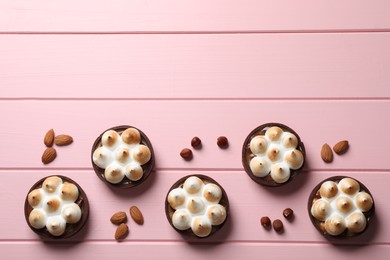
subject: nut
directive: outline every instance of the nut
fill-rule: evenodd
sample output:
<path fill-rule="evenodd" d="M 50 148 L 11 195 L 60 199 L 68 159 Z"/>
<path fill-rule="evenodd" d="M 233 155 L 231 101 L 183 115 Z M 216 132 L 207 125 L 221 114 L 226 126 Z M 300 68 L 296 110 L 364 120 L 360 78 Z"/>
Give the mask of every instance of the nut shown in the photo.
<path fill-rule="evenodd" d="M 54 143 L 59 146 L 63 146 L 71 144 L 73 142 L 73 138 L 71 136 L 62 134 L 57 136 L 54 139 Z"/>
<path fill-rule="evenodd" d="M 342 140 L 344 141 L 341 141 L 337 143 L 333 146 L 333 150 L 336 154 L 340 155 L 345 153 L 348 149 L 349 148 L 349 144 L 347 140 Z"/>
<path fill-rule="evenodd" d="M 224 149 L 228 147 L 229 144 L 228 141 L 227 137 L 223 136 L 221 136 L 217 138 L 217 144 L 220 148 Z"/>
<path fill-rule="evenodd" d="M 270 228 L 271 224 L 271 221 L 269 217 L 265 216 L 263 217 L 261 217 L 260 221 L 261 225 L 265 228 Z"/>
<path fill-rule="evenodd" d="M 278 233 L 283 231 L 283 224 L 281 220 L 277 219 L 275 221 L 274 219 L 272 226 L 273 224 L 273 228 L 277 233 L 278 231 Z"/>
<path fill-rule="evenodd" d="M 286 219 L 291 220 L 293 218 L 294 212 L 291 208 L 287 208 L 283 211 L 283 215 Z"/>
<path fill-rule="evenodd" d="M 55 130 L 51 129 L 45 134 L 44 140 L 44 144 L 48 147 L 52 147 L 54 141 L 55 133 L 54 135 L 54 131 Z"/>
<path fill-rule="evenodd" d="M 332 150 L 328 144 L 326 143 L 322 146 L 321 153 L 321 157 L 324 162 L 329 163 L 333 161 L 333 154 Z"/>
<path fill-rule="evenodd" d="M 119 241 L 120 240 L 124 240 L 122 239 L 126 238 L 129 233 L 129 229 L 127 225 L 124 223 L 123 223 L 119 225 L 116 230 L 115 235 L 115 240 Z"/>
<path fill-rule="evenodd" d="M 193 137 L 191 141 L 191 146 L 195 149 L 200 149 L 202 145 L 201 140 L 199 137 Z"/>
<path fill-rule="evenodd" d="M 54 160 L 56 158 L 57 154 L 55 149 L 51 147 L 50 147 L 46 149 L 42 155 L 41 160 L 43 164 L 48 164 Z"/>
<path fill-rule="evenodd" d="M 193 156 L 192 151 L 190 149 L 186 148 L 185 148 L 180 152 L 180 156 L 184 159 L 187 160 L 191 160 Z"/>
<path fill-rule="evenodd" d="M 110 219 L 111 223 L 116 224 L 114 225 L 119 225 L 123 223 L 126 223 L 127 221 L 127 216 L 125 212 L 121 211 L 114 213 L 113 215 Z"/>
<path fill-rule="evenodd" d="M 135 222 L 140 225 L 142 225 L 144 223 L 144 219 L 142 214 L 138 207 L 134 206 L 133 205 L 130 209 L 130 215 Z"/>

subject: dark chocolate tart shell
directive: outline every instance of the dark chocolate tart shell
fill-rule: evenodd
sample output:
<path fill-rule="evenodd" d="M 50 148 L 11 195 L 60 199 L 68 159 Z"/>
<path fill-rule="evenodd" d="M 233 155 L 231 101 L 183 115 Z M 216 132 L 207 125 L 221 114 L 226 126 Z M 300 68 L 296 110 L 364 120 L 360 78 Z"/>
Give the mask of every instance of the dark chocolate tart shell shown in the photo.
<path fill-rule="evenodd" d="M 123 188 L 125 189 L 134 187 L 144 182 L 150 175 L 153 170 L 155 162 L 155 157 L 152 145 L 150 141 L 146 135 L 139 129 L 133 126 L 125 125 L 113 127 L 102 132 L 99 136 L 95 141 L 92 147 L 91 154 L 91 161 L 95 172 L 98 177 L 104 182 L 108 185 L 112 187 Z M 101 139 L 103 135 L 106 131 L 113 130 L 120 134 L 128 128 L 135 128 L 140 132 L 141 140 L 140 144 L 146 145 L 149 149 L 151 153 L 151 159 L 145 164 L 141 166 L 143 170 L 143 175 L 140 180 L 132 181 L 125 176 L 122 181 L 116 184 L 108 182 L 105 178 L 104 173 L 105 169 L 99 167 L 94 163 L 93 158 L 93 154 L 96 149 L 102 146 Z"/>
<path fill-rule="evenodd" d="M 257 127 L 252 131 L 249 134 L 246 138 L 243 144 L 242 151 L 242 163 L 245 171 L 250 178 L 257 183 L 266 186 L 273 187 L 277 187 L 289 183 L 300 171 L 304 167 L 306 159 L 305 147 L 300 137 L 294 130 L 287 126 L 283 124 L 279 123 L 267 123 L 261 125 Z M 253 174 L 251 170 L 249 165 L 250 161 L 254 156 L 250 149 L 250 143 L 253 138 L 258 135 L 265 135 L 266 129 L 273 126 L 280 127 L 284 131 L 289 132 L 293 134 L 297 137 L 298 143 L 297 149 L 302 152 L 303 158 L 303 162 L 302 166 L 298 169 L 294 170 L 290 168 L 290 178 L 286 182 L 282 183 L 278 183 L 273 180 L 270 174 L 269 174 L 264 177 L 258 177 Z"/>
<path fill-rule="evenodd" d="M 26 221 L 29 227 L 44 240 L 59 240 L 66 239 L 72 237 L 81 231 L 86 224 L 88 220 L 89 216 L 89 204 L 87 196 L 83 189 L 76 182 L 69 178 L 65 176 L 59 175 L 51 175 L 43 178 L 38 181 L 31 187 L 26 196 L 24 207 L 24 212 Z M 61 236 L 54 236 L 50 234 L 46 227 L 41 229 L 37 229 L 31 226 L 29 222 L 29 218 L 30 212 L 34 209 L 30 205 L 28 201 L 28 194 L 35 189 L 38 189 L 42 187 L 42 183 L 44 182 L 46 178 L 55 176 L 61 178 L 64 182 L 68 182 L 73 184 L 77 187 L 79 192 L 79 196 L 75 202 L 80 207 L 82 214 L 81 219 L 76 224 L 71 224 L 67 223 L 65 231 Z"/>
<path fill-rule="evenodd" d="M 201 239 L 206 238 L 211 236 L 221 229 L 227 221 L 229 214 L 229 202 L 227 194 L 221 185 L 214 180 L 210 177 L 205 175 L 194 174 L 192 175 L 188 175 L 179 179 L 179 180 L 174 183 L 167 193 L 165 200 L 165 211 L 167 219 L 171 226 L 180 234 L 189 238 L 194 238 Z M 212 183 L 217 185 L 221 188 L 222 194 L 221 200 L 220 200 L 219 204 L 225 208 L 226 212 L 226 219 L 222 224 L 218 225 L 213 225 L 211 231 L 209 235 L 205 237 L 200 237 L 194 234 L 190 228 L 186 230 L 182 230 L 176 229 L 172 222 L 172 217 L 175 211 L 170 205 L 168 201 L 168 196 L 171 191 L 176 188 L 182 188 L 184 183 L 187 178 L 192 177 L 190 176 L 194 176 L 200 178 L 205 184 Z"/>
<path fill-rule="evenodd" d="M 326 238 L 330 240 L 335 239 L 346 239 L 361 235 L 363 233 L 369 228 L 369 225 L 373 218 L 375 213 L 375 204 L 374 199 L 371 193 L 366 186 L 356 179 L 352 177 L 346 176 L 333 176 L 322 181 L 317 185 L 314 188 L 310 194 L 308 201 L 307 207 L 309 216 L 312 223 L 319 232 Z M 321 224 L 325 221 L 320 221 L 315 218 L 311 213 L 311 208 L 315 200 L 321 198 L 319 191 L 322 184 L 327 181 L 332 181 L 338 184 L 340 180 L 345 178 L 350 178 L 356 181 L 360 185 L 360 189 L 358 192 L 364 191 L 370 195 L 373 201 L 373 204 L 370 210 L 366 211 L 367 212 L 362 212 L 366 218 L 367 222 L 365 229 L 361 232 L 357 233 L 350 232 L 347 228 L 344 232 L 337 236 L 331 235 L 327 233 L 324 229 L 321 229 Z"/>

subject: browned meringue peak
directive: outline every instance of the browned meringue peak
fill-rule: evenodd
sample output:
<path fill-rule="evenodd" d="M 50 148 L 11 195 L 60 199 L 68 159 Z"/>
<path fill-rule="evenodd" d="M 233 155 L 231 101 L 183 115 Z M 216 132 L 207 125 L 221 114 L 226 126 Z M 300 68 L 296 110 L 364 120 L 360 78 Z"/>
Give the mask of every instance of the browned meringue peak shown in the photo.
<path fill-rule="evenodd" d="M 124 177 L 124 173 L 120 167 L 113 165 L 115 166 L 110 166 L 105 169 L 105 174 L 104 172 L 105 179 L 109 182 L 114 184 L 118 183 L 122 181 Z"/>
<path fill-rule="evenodd" d="M 225 221 L 226 217 L 226 208 L 219 204 L 215 205 L 213 205 L 208 208 L 206 213 L 212 225 L 219 225 L 223 223 Z"/>
<path fill-rule="evenodd" d="M 181 188 L 176 188 L 172 190 L 171 190 L 169 194 L 168 195 L 168 202 L 173 209 L 177 209 L 180 206 L 184 204 L 186 197 L 186 195 L 183 189 Z"/>
<path fill-rule="evenodd" d="M 298 145 L 298 141 L 297 137 L 293 134 L 288 132 L 286 132 L 283 137 L 282 140 L 282 144 L 287 148 L 296 148 Z"/>
<path fill-rule="evenodd" d="M 281 157 L 281 152 L 279 148 L 275 146 L 276 147 L 272 147 L 267 151 L 267 155 L 269 159 L 273 162 L 279 161 Z"/>
<path fill-rule="evenodd" d="M 61 194 L 60 196 L 62 200 L 67 201 L 72 201 L 72 202 L 76 201 L 79 195 L 79 192 L 77 187 L 75 184 L 67 182 L 65 182 L 62 187 L 61 190 Z"/>
<path fill-rule="evenodd" d="M 287 181 L 290 177 L 290 171 L 289 167 L 288 167 L 283 164 L 278 164 L 271 167 L 271 176 L 273 180 L 277 183 L 283 183 Z"/>
<path fill-rule="evenodd" d="M 296 149 L 289 152 L 287 152 L 284 159 L 289 165 L 291 169 L 295 170 L 300 168 L 301 167 L 302 167 L 304 160 L 302 152 Z"/>
<path fill-rule="evenodd" d="M 132 181 L 137 181 L 141 179 L 144 173 L 142 167 L 136 164 L 128 164 L 125 168 L 125 174 L 129 180 L 130 179 Z"/>
<path fill-rule="evenodd" d="M 313 204 L 311 209 L 311 213 L 317 220 L 321 221 L 325 221 L 325 219 L 329 216 L 331 212 L 331 208 L 330 203 L 323 199 L 317 199 Z"/>
<path fill-rule="evenodd" d="M 337 210 L 345 214 L 347 214 L 351 212 L 353 208 L 353 204 L 352 200 L 348 197 L 344 196 L 339 196 L 335 201 L 335 205 Z"/>
<path fill-rule="evenodd" d="M 211 233 L 212 227 L 211 223 L 204 217 L 196 217 L 193 221 L 191 227 L 191 228 L 195 235 L 199 236 L 200 237 L 205 237 L 209 235 Z"/>
<path fill-rule="evenodd" d="M 259 177 L 264 177 L 270 173 L 271 167 L 269 161 L 264 158 L 256 156 L 253 158 L 252 158 L 249 165 L 250 165 L 251 172 L 256 176 Z"/>
<path fill-rule="evenodd" d="M 122 139 L 126 144 L 133 145 L 139 144 L 141 141 L 141 137 L 140 133 L 137 129 L 133 128 L 127 128 L 121 135 Z"/>
<path fill-rule="evenodd" d="M 343 178 L 339 183 L 340 190 L 346 194 L 351 195 L 353 195 L 360 190 L 360 186 L 358 182 L 351 178 Z"/>
<path fill-rule="evenodd" d="M 371 196 L 371 195 L 366 192 L 360 192 L 356 195 L 355 199 L 356 201 L 356 206 L 364 212 L 369 210 L 372 208 L 373 204 L 373 200 Z"/>
<path fill-rule="evenodd" d="M 52 193 L 56 192 L 58 187 L 62 184 L 62 179 L 56 176 L 53 176 L 46 178 L 42 184 L 42 187 L 44 191 L 48 193 Z"/>
<path fill-rule="evenodd" d="M 266 130 L 266 131 L 265 135 L 272 141 L 278 141 L 283 133 L 283 131 L 280 127 L 274 126 Z"/>
<path fill-rule="evenodd" d="M 60 216 L 59 215 L 57 216 L 48 217 L 48 219 L 46 225 L 47 228 L 50 233 L 55 236 L 60 236 L 65 232 L 66 224 L 65 220 Z"/>
<path fill-rule="evenodd" d="M 101 168 L 105 168 L 110 162 L 112 158 L 112 155 L 106 151 L 103 147 L 100 147 L 96 149 L 93 154 L 93 160 L 96 165 Z"/>
<path fill-rule="evenodd" d="M 204 201 L 200 198 L 195 197 L 190 199 L 189 200 L 187 206 L 188 209 L 191 213 L 196 214 L 201 212 L 205 209 L 205 205 Z"/>
<path fill-rule="evenodd" d="M 30 212 L 29 217 L 29 222 L 31 226 L 37 229 L 40 229 L 45 227 L 46 225 L 46 221 L 47 217 L 45 212 L 41 210 L 37 209 L 34 209 Z"/>
<path fill-rule="evenodd" d="M 358 233 L 362 232 L 365 228 L 367 224 L 367 222 L 366 218 L 363 213 L 362 213 L 358 211 L 353 213 L 346 218 L 347 226 L 347 227 L 350 231 L 354 233 Z"/>
<path fill-rule="evenodd" d="M 268 146 L 268 142 L 265 138 L 264 136 L 258 135 L 257 134 L 250 142 L 250 149 L 253 154 L 255 154 L 259 155 L 264 154 L 267 150 Z"/>
<path fill-rule="evenodd" d="M 346 228 L 346 224 L 344 218 L 339 215 L 336 214 L 332 216 L 325 221 L 325 229 L 328 234 L 335 236 L 339 235 L 344 232 Z"/>
<path fill-rule="evenodd" d="M 218 203 L 220 200 L 222 196 L 222 192 L 221 188 L 217 185 L 212 183 L 207 183 L 209 184 L 206 184 L 204 189 L 203 191 L 203 195 L 206 200 L 213 203 Z"/>
<path fill-rule="evenodd" d="M 44 209 L 49 213 L 52 213 L 57 212 L 61 205 L 61 202 L 56 198 L 50 198 L 44 205 Z"/>
<path fill-rule="evenodd" d="M 186 209 L 179 209 L 174 212 L 172 218 L 172 223 L 174 227 L 180 230 L 185 230 L 190 228 L 191 226 L 192 217 L 191 216 Z"/>
<path fill-rule="evenodd" d="M 338 187 L 336 183 L 332 181 L 327 181 L 323 183 L 320 188 L 320 193 L 321 197 L 327 198 L 331 198 L 335 197 L 338 193 Z"/>
<path fill-rule="evenodd" d="M 31 207 L 37 207 L 42 201 L 42 194 L 39 189 L 36 189 L 32 191 L 28 194 L 28 203 L 29 203 Z"/>
<path fill-rule="evenodd" d="M 118 161 L 122 163 L 126 163 L 129 160 L 130 156 L 130 150 L 128 148 L 124 147 L 120 147 L 118 148 L 117 148 L 116 152 L 116 156 L 115 156 Z"/>
<path fill-rule="evenodd" d="M 114 130 L 107 130 L 102 136 L 102 145 L 106 146 L 107 147 L 111 147 L 109 148 L 116 146 L 117 143 L 118 145 L 119 134 Z"/>
<path fill-rule="evenodd" d="M 80 207 L 76 204 L 74 202 L 63 207 L 61 214 L 67 223 L 73 224 L 77 223 L 81 219 L 81 215 L 82 215 Z"/>
<path fill-rule="evenodd" d="M 148 162 L 151 158 L 151 154 L 150 150 L 147 146 L 140 144 L 135 150 L 134 148 L 133 158 L 142 165 Z"/>
<path fill-rule="evenodd" d="M 188 192 L 190 194 L 194 194 L 199 192 L 203 186 L 204 185 L 202 180 L 199 178 L 195 176 L 190 176 L 192 177 L 187 178 L 184 183 L 183 186 L 184 190 Z"/>

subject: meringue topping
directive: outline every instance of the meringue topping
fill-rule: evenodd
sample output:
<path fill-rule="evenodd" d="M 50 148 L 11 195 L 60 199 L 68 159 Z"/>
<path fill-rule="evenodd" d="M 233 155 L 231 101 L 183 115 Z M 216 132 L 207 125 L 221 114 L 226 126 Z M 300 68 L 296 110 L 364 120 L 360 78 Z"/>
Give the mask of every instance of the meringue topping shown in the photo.
<path fill-rule="evenodd" d="M 355 193 L 359 191 L 360 187 L 360 186 L 358 183 L 358 182 L 351 178 L 343 178 L 339 183 L 340 190 L 346 194 L 350 195 L 354 195 Z"/>
<path fill-rule="evenodd" d="M 360 185 L 356 180 L 346 177 L 337 182 L 329 180 L 322 183 L 317 195 L 322 197 L 319 199 L 314 199 L 311 209 L 311 213 L 313 217 L 322 222 L 320 225 L 323 225 L 326 232 L 331 235 L 336 236 L 342 233 L 347 229 L 349 233 L 361 233 L 365 228 L 367 223 L 367 219 L 363 212 L 370 210 L 373 205 L 373 200 L 370 194 L 364 191 L 360 191 Z"/>
<path fill-rule="evenodd" d="M 256 156 L 257 157 L 252 158 L 250 162 L 250 167 L 253 174 L 258 177 L 264 177 L 269 174 L 271 169 L 269 161 L 265 158 Z"/>
<path fill-rule="evenodd" d="M 290 170 L 299 170 L 304 165 L 304 156 L 298 145 L 298 137 L 292 133 L 284 130 L 277 126 L 266 128 L 266 132 L 262 135 L 262 134 L 255 135 L 250 141 L 249 147 L 251 154 L 248 158 L 250 158 L 249 165 L 251 171 L 254 176 L 262 178 L 270 174 L 272 179 L 277 183 L 283 183 L 289 180 L 290 176 Z M 280 168 L 278 173 L 274 167 L 276 165 Z M 273 167 L 275 171 L 271 171 Z"/>
<path fill-rule="evenodd" d="M 218 204 L 219 205 L 213 205 L 209 207 L 207 211 L 207 215 L 212 225 L 219 225 L 223 223 L 225 221 L 226 217 L 226 209 L 222 206 Z"/>
<path fill-rule="evenodd" d="M 346 227 L 345 219 L 341 216 L 337 214 L 335 214 L 333 215 L 325 221 L 325 230 L 326 230 L 328 234 L 335 236 L 339 235 L 345 231 Z"/>
<path fill-rule="evenodd" d="M 199 236 L 200 237 L 204 237 L 208 236 L 211 232 L 212 228 L 212 226 L 210 222 L 207 218 L 203 217 L 196 217 L 192 222 L 191 228 L 195 235 Z"/>
<path fill-rule="evenodd" d="M 151 150 L 145 145 L 141 143 L 141 135 L 138 129 L 132 128 L 128 128 L 119 135 L 115 130 L 109 130 L 102 134 L 101 142 L 102 146 L 97 148 L 93 153 L 93 162 L 100 168 L 105 169 L 105 179 L 109 182 L 115 184 L 119 183 L 126 177 L 131 181 L 137 181 L 141 179 L 144 173 L 142 166 L 151 160 Z"/>
<path fill-rule="evenodd" d="M 195 176 L 190 176 L 192 177 L 187 178 L 184 183 L 183 186 L 184 190 L 185 190 L 190 194 L 194 194 L 199 192 L 203 186 L 204 185 L 202 180 L 199 178 Z"/>
<path fill-rule="evenodd" d="M 187 210 L 183 209 L 180 209 L 175 211 L 172 217 L 172 223 L 174 226 L 176 228 L 180 230 L 185 230 L 190 228 L 191 227 L 192 219 L 191 215 L 189 214 Z"/>
<path fill-rule="evenodd" d="M 250 142 L 250 149 L 253 154 L 259 155 L 263 154 L 267 151 L 268 143 L 268 142 L 264 136 L 263 136 L 257 135 L 259 136 L 255 136 Z"/>
<path fill-rule="evenodd" d="M 336 183 L 332 181 L 327 181 L 323 183 L 320 188 L 320 195 L 325 198 L 331 198 L 335 197 L 338 193 L 338 187 Z"/>
<path fill-rule="evenodd" d="M 173 189 L 168 193 L 167 200 L 171 208 L 175 209 L 175 210 L 172 216 L 172 225 L 179 230 L 185 230 L 191 227 L 194 234 L 200 237 L 208 236 L 212 229 L 212 225 L 220 225 L 225 222 L 227 215 L 226 208 L 219 204 L 222 198 L 223 193 L 221 187 L 214 183 L 204 183 L 203 180 L 196 176 L 191 176 L 186 178 L 182 186 Z"/>
<path fill-rule="evenodd" d="M 206 200 L 210 202 L 219 203 L 220 200 L 222 196 L 222 191 L 218 185 L 211 183 L 207 183 L 209 184 L 206 184 L 203 191 L 203 195 Z"/>
<path fill-rule="evenodd" d="M 371 196 L 366 192 L 359 192 L 356 197 L 356 204 L 358 208 L 365 212 L 371 209 L 373 204 L 373 200 Z"/>
<path fill-rule="evenodd" d="M 173 209 L 177 209 L 179 206 L 183 205 L 186 199 L 186 195 L 183 189 L 181 188 L 176 188 L 172 190 L 171 190 L 169 194 L 168 195 L 168 201 L 170 205 Z"/>
<path fill-rule="evenodd" d="M 79 192 L 77 186 L 72 183 L 66 182 L 65 182 L 62 187 L 61 190 L 61 199 L 65 201 L 69 201 L 74 202 L 79 196 Z"/>
<path fill-rule="evenodd" d="M 41 188 L 35 189 L 28 194 L 28 201 L 31 207 L 33 208 L 28 217 L 28 220 L 31 226 L 36 229 L 41 229 L 46 227 L 50 234 L 54 236 L 61 236 L 65 231 L 66 223 L 73 224 L 80 221 L 82 214 L 80 207 L 75 202 L 79 196 L 79 190 L 75 184 L 68 182 L 63 182 L 62 179 L 57 176 L 51 176 L 44 180 Z"/>

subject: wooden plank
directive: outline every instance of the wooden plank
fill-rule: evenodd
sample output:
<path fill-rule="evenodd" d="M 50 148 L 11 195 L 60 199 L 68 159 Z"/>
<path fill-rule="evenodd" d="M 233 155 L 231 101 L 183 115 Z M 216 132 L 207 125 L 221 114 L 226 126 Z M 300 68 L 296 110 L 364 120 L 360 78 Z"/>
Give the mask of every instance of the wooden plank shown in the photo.
<path fill-rule="evenodd" d="M 92 145 L 101 132 L 111 127 L 124 124 L 136 126 L 145 132 L 152 142 L 155 152 L 157 169 L 242 169 L 241 157 L 242 145 L 247 135 L 256 127 L 267 122 L 278 122 L 286 124 L 297 131 L 305 144 L 307 156 L 306 170 L 322 169 L 343 170 L 348 169 L 363 170 L 390 170 L 390 163 L 388 159 L 390 138 L 390 126 L 388 122 L 390 107 L 390 101 L 297 101 L 293 100 L 269 101 L 237 101 L 233 100 L 217 101 L 208 101 L 168 100 L 164 101 L 144 100 L 101 100 L 11 101 L 2 100 L 0 104 L 0 120 L 2 124 L 0 135 L 2 155 L 0 160 L 2 168 L 79 168 L 88 169 L 92 167 L 90 159 Z M 41 163 L 41 156 L 44 149 L 43 138 L 47 130 L 53 128 L 59 134 L 64 133 L 72 135 L 75 141 L 72 145 L 58 148 L 58 157 L 54 162 L 46 166 Z M 320 158 L 321 147 L 325 143 L 332 145 L 345 138 L 350 141 L 350 149 L 345 155 L 335 156 L 334 163 L 326 164 Z M 190 140 L 195 136 L 199 136 L 203 141 L 203 149 L 194 152 L 194 159 L 188 163 L 178 155 L 183 148 L 190 147 Z M 222 134 L 228 137 L 230 145 L 228 149 L 222 150 L 216 144 L 216 138 Z"/>
<path fill-rule="evenodd" d="M 143 213 L 145 220 L 144 226 L 140 226 L 129 220 L 130 233 L 126 241 L 132 242 L 175 241 L 184 241 L 196 243 L 243 242 L 265 242 L 288 243 L 292 242 L 307 243 L 326 243 L 330 242 L 317 231 L 310 221 L 307 209 L 307 200 L 312 189 L 321 181 L 331 176 L 342 174 L 356 178 L 365 184 L 372 192 L 376 205 L 376 214 L 372 224 L 366 232 L 355 239 L 347 240 L 334 240 L 334 244 L 390 244 L 390 223 L 385 219 L 390 212 L 387 201 L 388 195 L 388 184 L 390 180 L 390 172 L 378 173 L 315 171 L 299 175 L 295 181 L 284 187 L 278 188 L 266 188 L 254 182 L 242 171 L 231 173 L 220 171 L 157 171 L 143 184 L 131 190 L 119 190 L 111 189 L 96 176 L 93 171 L 70 171 L 53 170 L 49 171 L 1 171 L 0 195 L 2 199 L 2 206 L 8 211 L 3 211 L 1 224 L 0 240 L 39 240 L 38 236 L 30 230 L 24 219 L 23 208 L 25 197 L 29 189 L 36 181 L 45 176 L 55 174 L 65 175 L 78 182 L 87 194 L 90 202 L 90 217 L 88 227 L 72 240 L 77 241 L 114 241 L 115 227 L 109 220 L 113 213 L 121 210 L 127 212 L 131 205 L 137 205 Z M 224 227 L 213 236 L 202 240 L 184 238 L 171 227 L 166 218 L 164 207 L 165 197 L 172 184 L 180 178 L 190 174 L 204 174 L 210 176 L 221 184 L 227 192 L 230 204 L 230 217 Z M 285 232 L 281 234 L 266 230 L 259 224 L 259 218 L 266 215 L 273 219 L 280 218 L 284 222 Z M 287 207 L 291 207 L 295 212 L 295 218 L 291 223 L 282 218 L 282 211 Z"/>
<path fill-rule="evenodd" d="M 133 1 L 119 0 L 114 2 L 105 0 L 96 1 L 86 0 L 82 2 L 76 1 L 56 0 L 58 1 L 43 0 L 36 3 L 26 0 L 0 0 L 0 32 L 168 32 L 205 32 L 236 31 L 270 31 L 365 30 L 386 30 L 390 28 L 390 19 L 388 13 L 390 4 L 387 0 L 365 1 L 358 1 L 348 0 L 344 1 L 328 0 L 315 1 L 303 0 L 296 1 L 290 0 L 278 0 L 274 1 L 256 0 L 227 1 L 223 0 L 209 1 L 204 0 L 196 1 L 184 1 L 174 0 L 149 2 L 138 0 Z"/>
<path fill-rule="evenodd" d="M 321 99 L 378 98 L 390 98 L 390 66 L 390 33 L 357 34 L 270 34 L 266 35 L 250 34 L 184 35 L 0 35 L 0 97 L 5 98 L 63 98 L 155 99 L 208 99 L 296 99 L 317 98 Z"/>
<path fill-rule="evenodd" d="M 14 243 L 0 242 L 1 255 L 5 256 L 10 260 L 26 259 L 32 256 L 38 256 L 41 260 L 51 259 L 66 260 L 70 258 L 92 258 L 98 260 L 103 260 L 109 258 L 116 258 L 129 257 L 138 259 L 153 260 L 161 258 L 175 260 L 185 259 L 192 260 L 210 258 L 211 254 L 213 259 L 235 259 L 244 258 L 250 260 L 256 260 L 261 256 L 269 258 L 298 260 L 305 259 L 312 256 L 319 260 L 337 259 L 356 260 L 371 258 L 381 260 L 387 259 L 390 252 L 390 245 L 379 245 L 338 247 L 328 244 L 321 245 L 313 244 L 295 245 L 297 244 L 241 243 L 228 243 L 216 245 L 197 245 L 189 244 L 184 242 L 180 243 L 113 243 L 92 243 L 70 244 L 61 244 L 31 243 Z"/>

